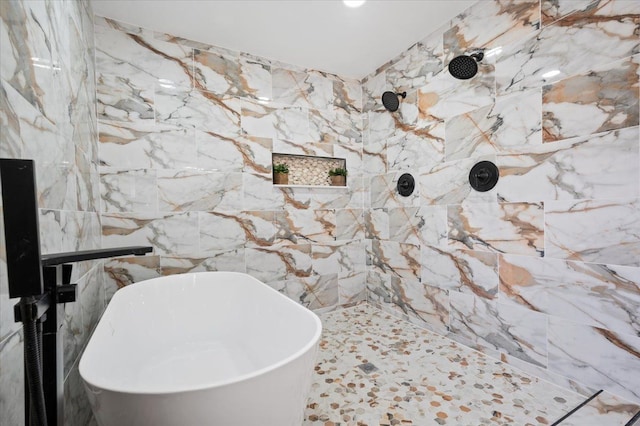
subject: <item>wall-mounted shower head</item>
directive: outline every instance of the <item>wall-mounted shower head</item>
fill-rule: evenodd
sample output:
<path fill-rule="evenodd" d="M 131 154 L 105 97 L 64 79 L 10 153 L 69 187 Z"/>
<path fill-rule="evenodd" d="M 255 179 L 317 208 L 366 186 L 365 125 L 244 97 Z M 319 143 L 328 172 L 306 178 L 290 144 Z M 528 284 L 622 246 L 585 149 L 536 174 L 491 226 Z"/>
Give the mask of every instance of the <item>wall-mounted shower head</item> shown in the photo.
<path fill-rule="evenodd" d="M 449 72 L 455 78 L 464 80 L 469 79 L 475 76 L 478 70 L 478 65 L 476 64 L 484 58 L 484 52 L 479 52 L 471 55 L 461 55 L 454 58 L 450 61 L 448 66 Z"/>
<path fill-rule="evenodd" d="M 394 112 L 398 110 L 399 106 L 399 101 L 398 97 L 406 98 L 406 92 L 399 93 L 395 93 L 390 91 L 387 91 L 382 94 L 382 102 L 385 108 L 389 111 Z"/>

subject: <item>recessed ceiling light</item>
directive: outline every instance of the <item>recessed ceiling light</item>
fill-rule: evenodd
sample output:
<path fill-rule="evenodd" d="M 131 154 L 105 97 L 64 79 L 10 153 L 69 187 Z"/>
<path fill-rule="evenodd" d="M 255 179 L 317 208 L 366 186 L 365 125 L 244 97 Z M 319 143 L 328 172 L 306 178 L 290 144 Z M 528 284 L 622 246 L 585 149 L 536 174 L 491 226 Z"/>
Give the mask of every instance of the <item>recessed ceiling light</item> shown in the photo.
<path fill-rule="evenodd" d="M 362 6 L 365 2 L 367 0 L 343 0 L 343 3 L 347 6 L 352 8 L 356 8 Z"/>

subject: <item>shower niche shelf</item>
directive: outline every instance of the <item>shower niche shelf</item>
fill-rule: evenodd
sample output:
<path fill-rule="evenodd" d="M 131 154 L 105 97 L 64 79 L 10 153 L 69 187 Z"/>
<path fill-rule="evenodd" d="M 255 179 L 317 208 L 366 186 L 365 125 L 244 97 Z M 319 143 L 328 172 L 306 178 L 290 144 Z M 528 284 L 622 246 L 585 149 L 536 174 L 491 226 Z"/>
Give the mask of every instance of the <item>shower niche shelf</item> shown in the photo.
<path fill-rule="evenodd" d="M 288 177 L 288 183 L 284 184 L 276 184 L 274 175 L 274 186 L 279 187 L 302 188 L 347 188 L 348 184 L 342 185 L 332 185 L 329 171 L 338 168 L 346 170 L 346 159 L 340 158 L 290 154 L 272 153 L 272 165 L 286 164 L 289 170 Z"/>

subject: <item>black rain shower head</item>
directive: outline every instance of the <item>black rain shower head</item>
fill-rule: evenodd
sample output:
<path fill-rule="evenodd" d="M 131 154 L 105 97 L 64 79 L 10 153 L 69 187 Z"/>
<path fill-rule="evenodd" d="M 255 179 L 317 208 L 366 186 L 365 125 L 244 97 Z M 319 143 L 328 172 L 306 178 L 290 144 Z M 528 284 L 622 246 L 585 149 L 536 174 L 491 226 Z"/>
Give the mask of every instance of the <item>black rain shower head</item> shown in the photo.
<path fill-rule="evenodd" d="M 387 91 L 382 94 L 382 102 L 385 108 L 389 111 L 394 112 L 398 110 L 399 106 L 399 101 L 398 97 L 406 98 L 406 92 L 399 93 L 395 93 L 390 91 Z"/>
<path fill-rule="evenodd" d="M 461 55 L 454 58 L 450 61 L 448 66 L 449 72 L 455 78 L 464 80 L 469 79 L 475 76 L 478 70 L 478 66 L 477 63 L 481 61 L 485 55 L 482 51 L 468 56 L 466 55 Z"/>

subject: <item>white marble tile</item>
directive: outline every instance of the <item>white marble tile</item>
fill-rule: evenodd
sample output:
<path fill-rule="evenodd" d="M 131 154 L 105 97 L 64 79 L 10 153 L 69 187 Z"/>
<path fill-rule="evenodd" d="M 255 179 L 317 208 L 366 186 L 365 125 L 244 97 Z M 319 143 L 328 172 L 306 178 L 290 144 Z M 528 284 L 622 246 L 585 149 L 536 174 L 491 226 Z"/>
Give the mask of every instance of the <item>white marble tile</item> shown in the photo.
<path fill-rule="evenodd" d="M 371 246 L 368 250 L 367 264 L 374 270 L 379 273 L 383 273 L 409 280 L 419 281 L 421 272 L 420 267 L 420 251 L 419 246 L 410 244 L 379 240 L 372 240 Z"/>
<path fill-rule="evenodd" d="M 530 363 L 542 366 L 547 366 L 547 323 L 544 315 L 521 308 L 504 305 L 485 299 L 452 291 L 449 293 L 451 306 L 451 332 L 473 343 L 475 348 L 484 352 L 485 348 L 491 350 L 503 352 Z"/>
<path fill-rule="evenodd" d="M 366 287 L 365 283 L 366 279 L 366 272 L 352 272 L 347 275 L 339 275 L 338 282 L 339 306 L 346 306 L 366 301 Z"/>
<path fill-rule="evenodd" d="M 485 299 L 493 299 L 497 297 L 499 280 L 498 275 L 498 256 L 493 253 L 464 250 L 456 250 L 448 251 L 442 248 L 426 245 L 421 245 L 421 277 L 424 284 L 463 293 L 472 294 Z"/>
<path fill-rule="evenodd" d="M 640 337 L 614 333 L 609 330 L 573 323 L 550 316 L 549 321 L 549 340 L 548 344 L 549 358 L 549 369 L 598 389 L 605 389 L 613 393 L 636 403 L 640 402 L 640 390 L 637 385 L 640 381 Z"/>
<path fill-rule="evenodd" d="M 184 273 L 215 271 L 225 271 L 246 273 L 246 269 L 245 252 L 244 248 L 237 248 L 235 249 L 228 249 L 216 251 L 209 251 L 206 256 L 196 257 L 184 257 L 162 256 L 160 260 L 160 268 L 163 275 L 170 275 Z"/>
<path fill-rule="evenodd" d="M 164 124 L 169 124 L 182 127 L 192 127 L 204 131 L 209 131 L 217 134 L 228 135 L 238 134 L 240 129 L 241 99 L 227 96 L 220 97 L 210 92 L 195 90 L 186 91 L 182 89 L 172 89 L 155 86 L 155 95 L 156 122 Z"/>
<path fill-rule="evenodd" d="M 597 396 L 566 419 L 562 421 L 562 425 L 571 426 L 582 426 L 590 423 L 595 424 L 605 424 L 609 426 L 627 426 L 631 418 L 638 412 L 640 412 L 640 404 L 631 402 L 605 391 Z"/>
<path fill-rule="evenodd" d="M 167 214 L 162 215 L 156 214 L 133 213 L 107 214 L 102 214 L 102 243 L 105 248 L 124 246 L 147 245 L 153 246 L 155 255 L 188 255 L 199 252 L 198 216 L 194 211 L 185 213 Z"/>
<path fill-rule="evenodd" d="M 446 142 L 445 149 L 447 161 L 493 154 L 498 153 L 505 149 L 519 150 L 515 147 L 539 146 L 542 142 L 541 121 L 541 94 L 537 89 L 516 95 L 499 97 L 494 104 L 454 117 L 446 122 Z"/>
<path fill-rule="evenodd" d="M 309 108 L 326 109 L 333 104 L 333 82 L 321 73 L 316 71 L 303 72 L 299 72 L 289 69 L 272 67 L 273 97 L 274 101 L 288 105 Z"/>
<path fill-rule="evenodd" d="M 575 138 L 547 144 L 513 153 L 507 151 L 497 156 L 496 164 L 500 171 L 500 178 L 495 189 L 499 199 L 507 201 L 529 201 L 575 199 L 608 199 L 634 196 L 640 194 L 638 183 L 640 176 L 638 165 L 640 154 L 640 128 L 634 127 L 599 134 Z"/>
<path fill-rule="evenodd" d="M 276 245 L 260 248 L 246 248 L 246 258 L 252 261 L 247 263 L 247 273 L 266 283 L 290 279 L 307 277 L 311 276 L 312 269 L 311 244 L 302 244 L 298 245 Z"/>
<path fill-rule="evenodd" d="M 500 255 L 500 301 L 514 303 L 531 309 L 583 324 L 604 328 L 620 333 L 640 336 L 640 268 L 632 267 L 566 261 L 547 258 L 542 259 L 520 256 Z"/>
<path fill-rule="evenodd" d="M 363 209 L 340 209 L 336 211 L 336 231 L 335 235 L 337 240 L 364 239 L 366 226 L 365 225 L 365 213 Z"/>
<path fill-rule="evenodd" d="M 155 170 L 129 170 L 117 169 L 109 167 L 101 167 L 100 176 L 101 212 L 156 212 L 158 208 L 157 174 Z"/>
<path fill-rule="evenodd" d="M 635 266 L 640 266 L 640 243 L 637 237 L 640 233 L 640 201 L 634 198 L 627 199 L 576 201 L 552 201 L 545 203 L 545 256 L 553 258 L 591 262 Z"/>
<path fill-rule="evenodd" d="M 21 425 L 25 423 L 24 408 L 24 373 L 23 342 L 22 332 L 17 332 L 0 341 L 0 372 L 0 402 L 0 422 L 4 425 Z"/>
<path fill-rule="evenodd" d="M 638 53 L 640 42 L 637 37 L 638 23 L 636 17 L 640 10 L 637 2 L 615 1 L 600 2 L 594 7 L 576 12 L 553 24 L 546 27 L 526 40 L 503 48 L 496 63 L 496 84 L 498 93 L 506 93 L 540 87 L 567 77 L 588 71 L 593 68 Z"/>
<path fill-rule="evenodd" d="M 385 72 L 388 86 L 394 88 L 398 91 L 410 91 L 424 86 L 429 80 L 442 71 L 444 67 L 443 58 L 442 33 L 436 30 L 423 39 L 416 43 L 403 53 L 403 57 L 388 68 Z"/>
<path fill-rule="evenodd" d="M 591 71 L 587 74 L 574 76 L 543 87 L 542 108 L 544 142 L 549 142 L 588 134 L 599 133 L 615 129 L 637 126 L 639 122 L 639 107 L 638 92 L 640 85 L 640 54 L 633 57 L 624 59 Z"/>
<path fill-rule="evenodd" d="M 243 182 L 241 173 L 229 173 L 197 171 L 158 170 L 158 210 L 164 212 L 193 211 L 208 211 L 215 210 L 230 211 L 242 209 L 242 194 Z"/>
<path fill-rule="evenodd" d="M 449 245 L 453 248 L 471 249 L 475 250 L 517 254 L 524 254 L 532 256 L 543 256 L 545 246 L 545 211 L 541 204 L 529 203 L 500 203 L 496 204 L 467 204 L 452 206 L 448 206 Z"/>
<path fill-rule="evenodd" d="M 419 175 L 414 177 L 417 182 L 417 188 L 419 188 L 420 200 L 422 204 L 434 205 L 460 204 L 465 202 L 474 203 L 488 203 L 497 201 L 497 187 L 485 192 L 480 192 L 473 189 L 469 183 L 469 172 L 478 161 L 490 161 L 496 164 L 495 156 L 484 156 L 439 163 L 434 166 L 427 166 L 419 169 Z"/>
<path fill-rule="evenodd" d="M 235 135 L 224 135 L 209 131 L 205 132 L 196 130 L 195 135 L 195 140 L 197 148 L 197 164 L 199 168 L 211 171 L 220 172 L 226 172 L 230 173 L 243 171 L 245 164 L 245 159 L 241 138 Z"/>

